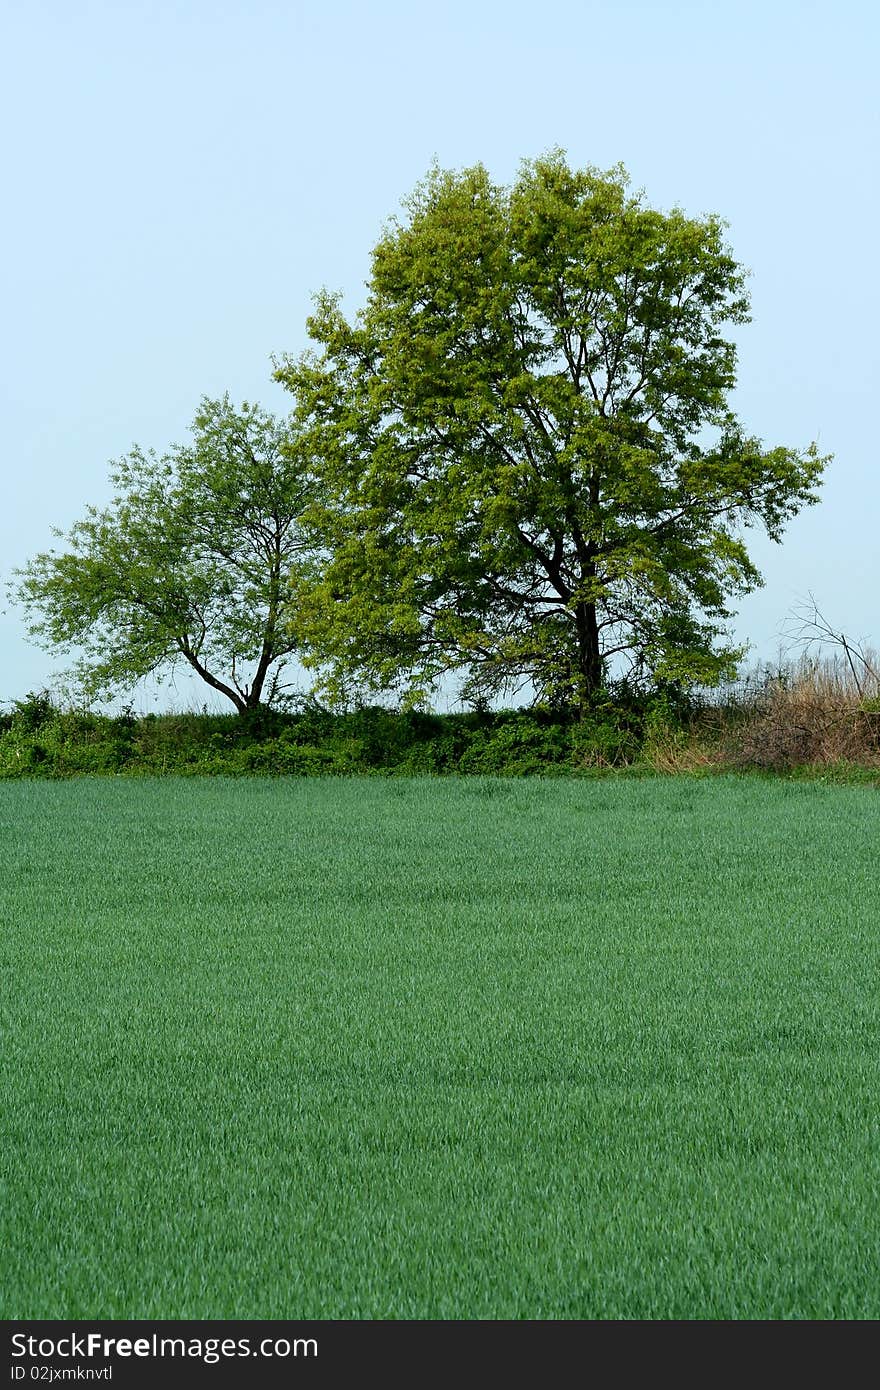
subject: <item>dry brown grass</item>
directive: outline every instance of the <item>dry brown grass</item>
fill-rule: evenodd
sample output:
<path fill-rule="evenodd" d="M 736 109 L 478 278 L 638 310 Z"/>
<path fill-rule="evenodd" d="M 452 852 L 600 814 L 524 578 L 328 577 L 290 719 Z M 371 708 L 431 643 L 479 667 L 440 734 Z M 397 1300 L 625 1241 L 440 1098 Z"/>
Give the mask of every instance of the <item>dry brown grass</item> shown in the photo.
<path fill-rule="evenodd" d="M 654 732 L 646 741 L 642 750 L 644 759 L 655 772 L 671 774 L 699 772 L 723 762 L 723 753 L 717 742 L 705 736 L 705 729 L 696 727 L 689 731 Z"/>
<path fill-rule="evenodd" d="M 718 744 L 725 761 L 738 765 L 783 770 L 807 764 L 819 765 L 855 763 L 865 766 L 880 766 L 880 659 L 866 651 L 857 665 L 846 656 L 820 659 L 805 657 L 759 687 L 753 686 L 738 703 L 706 713 L 707 732 L 714 722 Z"/>

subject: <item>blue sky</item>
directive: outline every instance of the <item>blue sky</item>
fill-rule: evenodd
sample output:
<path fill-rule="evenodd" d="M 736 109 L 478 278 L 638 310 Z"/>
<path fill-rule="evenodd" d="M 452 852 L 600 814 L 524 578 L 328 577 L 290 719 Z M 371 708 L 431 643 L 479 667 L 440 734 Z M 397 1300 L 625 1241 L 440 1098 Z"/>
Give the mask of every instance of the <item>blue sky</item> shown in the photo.
<path fill-rule="evenodd" d="M 498 181 L 512 181 L 520 160 L 561 144 L 575 165 L 624 163 L 651 204 L 725 216 L 734 253 L 752 272 L 753 323 L 740 333 L 739 415 L 768 444 L 804 445 L 814 438 L 835 456 L 820 504 L 794 521 L 781 548 L 755 534 L 752 549 L 767 585 L 741 603 L 734 632 L 753 643 L 755 660 L 773 660 L 786 616 L 808 590 L 847 635 L 880 645 L 880 479 L 874 421 L 880 351 L 878 341 L 878 9 L 866 0 L 692 3 L 684 1 L 530 4 L 497 0 L 425 4 L 194 0 L 100 3 L 4 0 L 0 95 L 4 150 L 2 401 L 3 429 L 0 579 L 107 494 L 107 464 L 136 442 L 161 449 L 184 437 L 201 394 L 232 393 L 284 412 L 289 399 L 271 380 L 270 354 L 302 349 L 311 293 L 326 284 L 357 308 L 380 227 L 436 158 L 450 168 L 483 161 Z M 0 618 L 0 702 L 50 683 L 58 662 L 26 642 L 20 613 L 8 607 Z M 174 691 L 144 693 L 143 708 L 193 703 L 192 687 L 183 680 Z"/>

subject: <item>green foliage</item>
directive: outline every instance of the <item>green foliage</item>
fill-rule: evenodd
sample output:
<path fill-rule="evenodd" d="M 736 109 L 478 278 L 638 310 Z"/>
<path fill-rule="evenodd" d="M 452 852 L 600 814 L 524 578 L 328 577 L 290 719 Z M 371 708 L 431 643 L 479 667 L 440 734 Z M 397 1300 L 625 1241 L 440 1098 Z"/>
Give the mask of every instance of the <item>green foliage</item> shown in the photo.
<path fill-rule="evenodd" d="M 62 710 L 49 704 L 37 725 L 15 714 L 0 731 L 0 777 L 67 776 L 82 773 L 260 773 L 294 775 L 337 774 L 550 774 L 624 765 L 638 759 L 637 717 L 620 713 L 572 723 L 546 711 L 432 715 L 415 711 L 399 713 L 372 706 L 340 715 L 313 705 L 296 714 L 266 712 L 259 718 L 209 715 L 109 716 Z"/>
<path fill-rule="evenodd" d="M 182 714 L 134 716 L 130 711 L 114 717 L 55 706 L 44 696 L 30 696 L 0 718 L 0 779 L 62 777 L 93 773 L 117 774 L 338 775 L 588 776 L 610 771 L 715 772 L 727 767 L 793 770 L 812 763 L 814 775 L 833 774 L 835 780 L 877 779 L 880 723 L 870 709 L 851 711 L 846 726 L 822 708 L 811 721 L 824 735 L 821 741 L 805 738 L 809 728 L 803 708 L 795 718 L 785 709 L 771 720 L 764 705 L 734 710 L 685 704 L 671 692 L 642 694 L 620 691 L 617 698 L 601 693 L 578 719 L 547 709 L 462 713 L 442 715 L 368 707 L 340 714 L 312 704 L 297 713 L 255 710 L 251 716 Z M 779 758 L 779 728 L 786 730 L 786 757 Z M 838 732 L 829 743 L 828 728 Z"/>
<path fill-rule="evenodd" d="M 12 593 L 26 607 L 32 635 L 47 648 L 79 653 L 74 671 L 88 697 L 104 697 L 132 687 L 141 678 L 183 662 L 243 713 L 278 699 L 284 665 L 291 652 L 289 575 L 297 566 L 303 542 L 297 518 L 311 496 L 310 472 L 288 426 L 247 402 L 237 411 L 227 398 L 203 401 L 193 423 L 193 442 L 160 457 L 137 447 L 110 469 L 115 496 L 105 509 L 90 508 L 63 538 L 66 549 L 38 554 L 18 575 Z"/>
<path fill-rule="evenodd" d="M 628 191 L 625 171 L 571 170 L 559 152 L 525 164 L 513 188 L 495 186 L 481 165 L 458 174 L 434 169 L 374 249 L 367 304 L 350 324 L 334 296 L 320 295 L 309 328 L 316 350 L 279 365 L 276 375 L 295 395 L 297 427 L 318 462 L 320 487 L 305 520 L 327 554 L 295 577 L 294 630 L 330 694 L 350 696 L 353 689 L 393 690 L 418 707 L 442 678 L 457 672 L 467 696 L 483 700 L 528 683 L 553 704 L 589 707 L 593 694 L 628 662 L 630 681 L 706 685 L 733 674 L 738 653 L 723 642 L 729 601 L 761 582 L 743 540 L 742 526 L 760 524 L 774 540 L 801 507 L 815 501 L 824 463 L 816 449 L 765 448 L 745 431 L 728 407 L 737 358 L 729 331 L 749 316 L 743 274 L 726 245 L 722 221 L 656 211 Z"/>
<path fill-rule="evenodd" d="M 13 702 L 11 713 L 5 717 L 6 727 L 15 729 L 25 734 L 33 732 L 51 721 L 55 714 L 53 703 L 49 691 L 30 692 L 21 700 Z"/>
<path fill-rule="evenodd" d="M 576 766 L 603 768 L 612 768 L 625 766 L 638 760 L 640 753 L 640 741 L 638 723 L 624 712 L 609 708 L 586 712 L 582 718 L 571 726 L 570 733 L 573 760 Z"/>
<path fill-rule="evenodd" d="M 545 774 L 564 769 L 568 763 L 569 743 L 565 726 L 537 723 L 527 716 L 516 716 L 477 732 L 459 761 L 459 771 L 467 773 L 521 775 Z"/>

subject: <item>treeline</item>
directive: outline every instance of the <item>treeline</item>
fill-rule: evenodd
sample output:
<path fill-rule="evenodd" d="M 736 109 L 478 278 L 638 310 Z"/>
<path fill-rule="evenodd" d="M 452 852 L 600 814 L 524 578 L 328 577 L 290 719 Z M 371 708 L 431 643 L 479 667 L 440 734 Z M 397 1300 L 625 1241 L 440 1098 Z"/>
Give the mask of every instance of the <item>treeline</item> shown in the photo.
<path fill-rule="evenodd" d="M 46 693 L 28 696 L 0 717 L 0 778 L 66 777 L 84 774 L 454 775 L 569 776 L 630 772 L 703 773 L 731 770 L 830 772 L 839 777 L 880 781 L 880 691 L 855 691 L 840 670 L 826 662 L 743 686 L 721 697 L 680 699 L 667 694 L 601 700 L 577 717 L 547 709 L 484 711 L 441 714 L 370 707 L 339 713 L 312 704 L 292 713 L 262 709 L 247 716 L 184 713 L 111 716 L 57 706 Z"/>
<path fill-rule="evenodd" d="M 650 208 L 622 170 L 572 169 L 561 150 L 524 163 L 511 187 L 497 185 L 484 167 L 429 173 L 373 248 L 366 302 L 350 319 L 332 293 L 316 295 L 306 352 L 275 361 L 274 379 L 287 390 L 292 407 L 283 421 L 248 402 L 203 398 L 188 440 L 161 453 L 137 445 L 110 466 L 111 501 L 86 510 L 59 540 L 15 573 L 10 596 L 23 607 L 33 639 L 75 661 L 69 677 L 92 703 L 124 696 L 149 674 L 187 668 L 246 719 L 234 757 L 245 759 L 250 715 L 282 707 L 294 663 L 311 674 L 313 696 L 336 709 L 358 704 L 428 709 L 440 690 L 494 709 L 530 689 L 538 704 L 579 713 L 586 733 L 558 733 L 540 764 L 628 760 L 645 739 L 622 715 L 593 729 L 610 684 L 622 680 L 642 691 L 716 686 L 734 678 L 744 653 L 729 637 L 734 603 L 762 581 L 745 544 L 751 527 L 779 542 L 790 520 L 817 500 L 827 460 L 816 447 L 765 446 L 730 409 L 737 362 L 735 331 L 749 316 L 746 276 L 727 245 L 722 220 Z M 427 739 L 444 769 L 463 757 L 507 765 L 509 754 L 468 750 L 434 732 Z M 494 746 L 519 728 L 543 748 L 547 727 L 538 715 L 531 724 L 502 719 L 487 741 Z"/>

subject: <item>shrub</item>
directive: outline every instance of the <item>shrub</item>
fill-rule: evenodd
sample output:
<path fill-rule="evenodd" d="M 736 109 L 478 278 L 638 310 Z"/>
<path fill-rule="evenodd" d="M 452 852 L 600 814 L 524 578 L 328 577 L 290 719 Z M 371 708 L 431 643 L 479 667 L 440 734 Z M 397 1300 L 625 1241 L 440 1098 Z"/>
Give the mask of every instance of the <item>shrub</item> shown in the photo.
<path fill-rule="evenodd" d="M 614 713 L 609 707 L 589 714 L 572 725 L 569 734 L 571 751 L 570 756 L 573 766 L 587 768 L 612 768 L 630 764 L 637 758 L 639 750 L 638 735 L 628 724 L 622 712 Z"/>
<path fill-rule="evenodd" d="M 470 744 L 459 760 L 460 772 L 489 774 L 528 775 L 549 772 L 568 761 L 569 745 L 565 729 L 557 724 L 543 726 L 524 716 L 515 716 L 482 733 L 476 731 Z"/>
<path fill-rule="evenodd" d="M 880 754 L 880 733 L 874 707 L 880 708 L 880 691 L 866 693 L 841 660 L 804 662 L 768 681 L 763 689 L 757 692 L 751 704 L 725 734 L 723 741 L 727 757 L 735 765 L 785 771 L 804 765 L 837 765 L 843 763 L 876 763 Z"/>
<path fill-rule="evenodd" d="M 49 723 L 56 717 L 57 712 L 49 692 L 45 690 L 37 693 L 30 692 L 21 700 L 13 702 L 11 717 L 11 726 L 23 733 L 33 733 Z"/>

